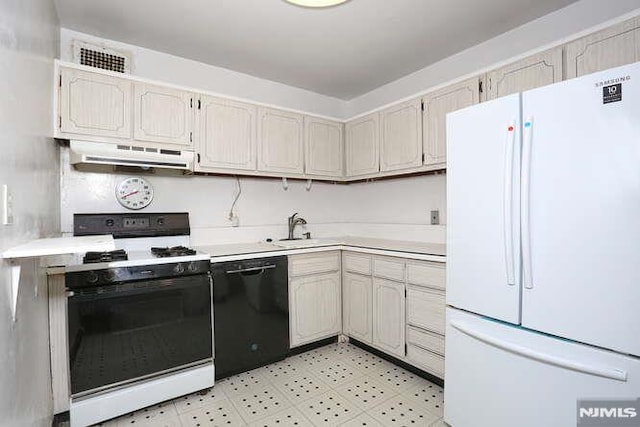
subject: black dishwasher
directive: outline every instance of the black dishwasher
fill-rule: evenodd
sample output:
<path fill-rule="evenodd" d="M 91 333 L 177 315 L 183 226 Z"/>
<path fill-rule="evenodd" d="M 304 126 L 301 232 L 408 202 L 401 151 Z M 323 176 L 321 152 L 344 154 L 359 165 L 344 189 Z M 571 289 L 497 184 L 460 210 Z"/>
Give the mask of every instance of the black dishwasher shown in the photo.
<path fill-rule="evenodd" d="M 212 264 L 213 282 L 215 362 L 216 379 L 224 378 L 234 374 L 247 371 L 285 358 L 289 349 L 288 279 L 287 256 L 274 257 L 217 263 Z"/>

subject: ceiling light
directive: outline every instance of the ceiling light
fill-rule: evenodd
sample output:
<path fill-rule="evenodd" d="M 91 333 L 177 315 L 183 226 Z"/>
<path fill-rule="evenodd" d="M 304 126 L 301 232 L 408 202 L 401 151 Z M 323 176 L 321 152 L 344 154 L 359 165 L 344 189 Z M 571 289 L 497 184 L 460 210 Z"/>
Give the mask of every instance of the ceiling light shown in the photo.
<path fill-rule="evenodd" d="M 300 6 L 312 8 L 322 8 L 326 7 L 335 6 L 344 3 L 349 0 L 284 0 L 290 3 Z"/>

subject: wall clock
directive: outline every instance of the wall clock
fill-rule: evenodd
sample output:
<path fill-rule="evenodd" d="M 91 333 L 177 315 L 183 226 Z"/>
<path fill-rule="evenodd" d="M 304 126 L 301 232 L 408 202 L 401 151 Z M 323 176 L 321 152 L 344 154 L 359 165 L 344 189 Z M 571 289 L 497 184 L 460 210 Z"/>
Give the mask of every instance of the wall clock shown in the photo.
<path fill-rule="evenodd" d="M 146 179 L 138 177 L 131 177 L 125 179 L 118 184 L 116 188 L 116 198 L 119 203 L 127 209 L 138 210 L 148 206 L 153 200 L 154 193 L 152 185 Z"/>

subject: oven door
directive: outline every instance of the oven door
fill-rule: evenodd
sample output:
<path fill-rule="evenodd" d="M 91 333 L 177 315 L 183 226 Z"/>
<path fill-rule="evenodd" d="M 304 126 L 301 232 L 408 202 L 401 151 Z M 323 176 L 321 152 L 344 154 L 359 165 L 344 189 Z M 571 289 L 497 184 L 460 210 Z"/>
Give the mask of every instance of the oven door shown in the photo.
<path fill-rule="evenodd" d="M 68 337 L 71 389 L 71 396 L 76 397 L 102 390 L 123 385 L 133 381 L 212 361 L 212 323 L 211 280 L 208 274 L 114 284 L 107 286 L 73 290 L 68 300 Z"/>

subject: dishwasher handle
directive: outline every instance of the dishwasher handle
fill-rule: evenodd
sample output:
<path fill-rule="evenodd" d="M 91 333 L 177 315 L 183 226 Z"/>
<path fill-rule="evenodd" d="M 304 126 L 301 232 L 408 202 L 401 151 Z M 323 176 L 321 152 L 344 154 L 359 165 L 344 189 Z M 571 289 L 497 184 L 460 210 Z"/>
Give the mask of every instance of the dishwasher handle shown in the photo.
<path fill-rule="evenodd" d="M 250 272 L 264 270 L 276 268 L 276 265 L 270 264 L 272 265 L 267 265 L 256 267 L 242 269 L 230 270 L 225 271 L 226 274 L 232 274 Z"/>

